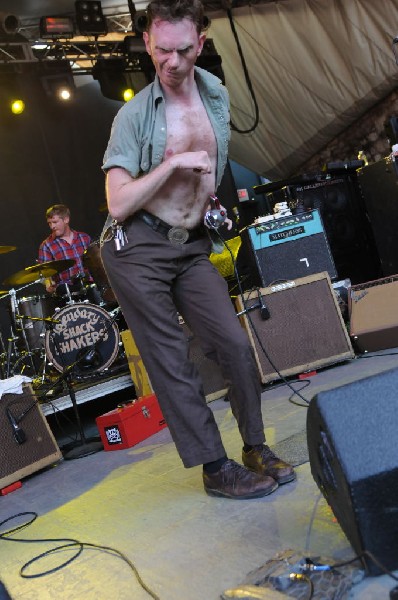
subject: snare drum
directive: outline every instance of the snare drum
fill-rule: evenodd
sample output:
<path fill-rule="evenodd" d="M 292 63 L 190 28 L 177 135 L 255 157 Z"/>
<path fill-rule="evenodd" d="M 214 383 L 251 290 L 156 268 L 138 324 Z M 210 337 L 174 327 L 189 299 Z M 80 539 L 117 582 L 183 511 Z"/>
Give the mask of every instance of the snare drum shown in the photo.
<path fill-rule="evenodd" d="M 50 296 L 40 295 L 25 297 L 17 299 L 17 315 L 15 315 L 16 322 L 20 324 L 18 328 L 21 332 L 24 332 L 29 348 L 29 350 L 33 350 L 43 348 L 46 329 L 46 323 L 42 319 L 48 318 L 52 316 L 56 308 L 56 302 L 54 298 Z M 31 320 L 29 317 L 36 318 L 40 320 Z M 17 318 L 19 314 L 23 318 Z"/>
<path fill-rule="evenodd" d="M 100 253 L 99 241 L 93 241 L 85 251 L 82 258 L 83 265 L 90 273 L 93 279 L 97 289 L 94 295 L 94 290 L 87 290 L 93 292 L 91 299 L 96 303 L 95 294 L 100 300 L 100 305 L 108 307 L 108 308 L 117 306 L 117 300 L 111 287 L 103 265 Z"/>
<path fill-rule="evenodd" d="M 47 331 L 45 339 L 45 348 L 47 357 L 57 370 L 61 372 L 81 359 L 81 362 L 76 364 L 76 370 L 80 372 L 94 372 L 104 370 L 112 364 L 118 353 L 120 337 L 118 328 L 114 321 L 103 308 L 87 303 L 76 303 L 62 308 L 53 315 L 54 323 L 51 330 Z M 91 347 L 92 352 L 88 352 Z"/>

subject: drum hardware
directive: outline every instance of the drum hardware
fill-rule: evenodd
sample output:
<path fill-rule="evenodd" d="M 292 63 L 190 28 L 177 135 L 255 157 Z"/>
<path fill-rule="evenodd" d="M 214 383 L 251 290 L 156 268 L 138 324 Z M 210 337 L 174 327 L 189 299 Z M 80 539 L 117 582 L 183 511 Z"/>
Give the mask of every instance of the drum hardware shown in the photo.
<path fill-rule="evenodd" d="M 71 292 L 70 287 L 68 283 L 63 283 L 58 286 L 56 293 L 58 295 L 63 299 L 66 299 L 66 303 L 73 303 L 72 293 Z M 60 294 L 59 292 L 59 288 L 62 287 L 64 291 L 65 289 L 65 294 Z"/>
<path fill-rule="evenodd" d="M 32 302 L 40 301 L 40 297 L 37 296 L 17 299 L 17 291 L 13 288 L 1 295 L 0 300 L 6 299 L 9 300 L 11 325 L 10 328 L 10 335 L 7 341 L 8 343 L 7 350 L 3 347 L 3 352 L 1 370 L 1 376 L 7 378 L 15 374 L 20 374 L 20 368 L 22 365 L 22 372 L 28 368 L 36 375 L 40 369 L 40 363 L 38 364 L 37 352 L 44 347 L 44 341 L 40 344 L 36 344 L 40 336 L 38 333 L 32 340 L 32 334 L 36 333 L 22 324 L 25 319 L 33 328 L 49 317 L 35 317 L 31 314 L 22 314 L 24 309 Z M 20 288 L 20 292 L 34 284 L 42 281 L 39 279 Z M 34 324 L 33 321 L 39 322 Z"/>
<path fill-rule="evenodd" d="M 51 315 L 45 314 L 45 303 L 50 303 L 49 297 L 43 296 L 34 296 L 26 298 L 17 299 L 16 291 L 13 287 L 8 291 L 0 293 L 0 300 L 6 299 L 10 301 L 11 319 L 11 330 L 6 357 L 6 364 L 3 370 L 7 377 L 16 371 L 23 362 L 28 362 L 23 366 L 24 370 L 28 365 L 36 376 L 40 368 L 35 363 L 37 352 L 41 352 L 40 346 L 44 345 L 39 343 L 39 339 L 44 335 L 35 331 L 35 326 Z M 73 259 L 64 259 L 35 264 L 11 275 L 3 283 L 8 286 L 20 286 L 18 293 L 26 289 L 31 285 L 43 282 L 45 278 L 49 278 L 73 266 L 77 262 Z M 32 313 L 32 307 L 39 307 L 42 314 L 22 314 L 27 306 Z M 4 248 L 10 251 L 15 247 L 0 247 L 0 254 L 5 252 Z M 17 344 L 21 340 L 24 350 L 20 350 Z M 54 313 L 54 305 L 49 313 Z"/>
<path fill-rule="evenodd" d="M 15 289 L 10 289 L 11 319 L 17 336 L 19 332 L 23 345 L 26 352 L 22 351 L 22 356 L 33 356 L 32 353 L 44 347 L 44 334 L 42 326 L 49 318 L 46 314 L 46 305 L 49 313 L 54 310 L 53 300 L 49 297 L 43 296 L 34 296 L 17 298 Z M 34 374 L 37 374 L 37 369 L 33 358 L 31 364 Z M 20 289 L 20 291 L 32 284 L 28 284 Z"/>
<path fill-rule="evenodd" d="M 15 246 L 0 246 L 0 254 L 3 254 L 8 253 L 17 249 L 16 248 Z"/>
<path fill-rule="evenodd" d="M 0 378 L 5 380 L 6 376 L 6 372 L 4 368 L 7 363 L 6 364 L 7 351 L 4 342 L 2 333 L 0 331 L 0 344 L 1 348 L 0 363 Z"/>
<path fill-rule="evenodd" d="M 86 274 L 84 273 L 80 273 L 73 277 L 71 283 L 64 282 L 60 282 L 55 292 L 56 296 L 65 302 L 65 304 L 72 304 L 76 302 L 80 302 L 84 301 L 87 297 L 86 284 L 85 286 Z"/>
<path fill-rule="evenodd" d="M 18 314 L 17 313 L 16 318 L 21 319 L 27 319 L 33 321 L 38 321 L 48 323 L 58 323 L 59 321 L 55 319 L 47 317 L 35 317 L 27 315 L 22 315 Z"/>
<path fill-rule="evenodd" d="M 83 254 L 82 259 L 83 265 L 90 273 L 96 286 L 96 293 L 99 294 L 99 299 L 93 298 L 93 303 L 106 308 L 112 308 L 117 306 L 117 300 L 111 287 L 101 259 L 99 240 L 98 239 L 90 244 Z"/>
<path fill-rule="evenodd" d="M 7 373 L 9 373 L 11 364 L 12 351 L 13 349 L 18 361 L 22 357 L 27 357 L 33 370 L 33 373 L 36 373 L 36 368 L 32 356 L 31 351 L 24 327 L 22 325 L 22 321 L 17 319 L 18 301 L 16 297 L 16 290 L 12 288 L 9 292 L 11 311 L 12 319 L 11 332 L 11 336 L 8 341 L 9 345 L 7 356 Z M 18 352 L 17 342 L 19 338 L 15 335 L 14 326 L 17 327 L 20 326 L 21 336 L 26 352 Z M 16 367 L 14 362 L 12 374 L 14 374 Z M 23 287 L 28 287 L 29 284 Z"/>
<path fill-rule="evenodd" d="M 37 368 L 34 362 L 35 354 L 36 353 L 28 351 L 30 352 L 23 352 L 17 357 L 12 366 L 11 373 L 10 375 L 12 376 L 17 374 L 20 375 L 24 374 L 25 370 L 32 367 L 33 371 L 33 375 L 37 375 Z"/>

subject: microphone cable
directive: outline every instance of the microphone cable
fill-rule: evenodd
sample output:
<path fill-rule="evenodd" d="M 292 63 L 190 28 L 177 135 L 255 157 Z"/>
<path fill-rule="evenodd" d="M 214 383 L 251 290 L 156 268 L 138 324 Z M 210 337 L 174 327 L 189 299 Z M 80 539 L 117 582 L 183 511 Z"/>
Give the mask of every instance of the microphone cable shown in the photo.
<path fill-rule="evenodd" d="M 23 578 L 30 579 L 37 578 L 54 573 L 67 566 L 80 556 L 85 548 L 90 548 L 104 551 L 108 553 L 113 554 L 122 559 L 130 568 L 133 572 L 140 586 L 155 600 L 160 600 L 159 596 L 146 585 L 140 575 L 136 566 L 127 556 L 117 549 L 107 546 L 87 542 L 83 542 L 72 538 L 54 538 L 32 539 L 24 539 L 10 538 L 10 536 L 32 524 L 38 517 L 37 512 L 20 512 L 0 522 L 0 529 L 7 523 L 19 517 L 30 517 L 27 521 L 4 532 L 0 532 L 0 540 L 13 542 L 26 543 L 62 543 L 36 556 L 24 564 L 20 569 L 19 575 Z M 55 567 L 46 570 L 41 572 L 32 573 L 28 573 L 29 567 L 39 561 L 51 555 L 57 554 L 61 551 L 71 550 L 75 550 L 74 554 Z"/>
<path fill-rule="evenodd" d="M 292 391 L 292 395 L 289 400 L 296 394 L 305 404 L 305 405 L 294 403 L 304 408 L 308 408 L 310 401 L 305 398 L 300 392 L 301 391 L 295 389 L 287 379 L 281 373 L 274 363 L 264 347 L 250 314 L 250 307 L 246 306 L 250 298 L 250 291 L 248 298 L 245 300 L 237 265 L 233 255 L 233 254 L 226 241 L 221 235 L 217 227 L 212 229 L 215 232 L 222 243 L 228 251 L 231 257 L 235 276 L 239 290 L 239 292 L 244 310 L 243 314 L 246 316 L 250 324 L 250 327 L 254 334 L 260 347 L 262 352 L 274 370 L 280 378 Z M 305 383 L 304 387 L 308 387 L 310 383 L 308 380 L 302 382 Z M 260 293 L 260 288 L 257 288 L 259 295 Z M 259 307 L 261 310 L 261 302 Z"/>

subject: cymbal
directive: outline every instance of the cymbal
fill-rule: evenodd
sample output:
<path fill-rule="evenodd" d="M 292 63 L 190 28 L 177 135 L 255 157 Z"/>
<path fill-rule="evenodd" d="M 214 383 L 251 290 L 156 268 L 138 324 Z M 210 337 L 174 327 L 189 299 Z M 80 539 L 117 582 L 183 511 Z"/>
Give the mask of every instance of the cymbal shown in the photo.
<path fill-rule="evenodd" d="M 16 247 L 14 246 L 0 246 L 0 254 L 3 254 L 16 250 Z"/>
<path fill-rule="evenodd" d="M 49 261 L 42 263 L 38 263 L 32 266 L 25 268 L 24 271 L 31 273 L 40 273 L 44 277 L 49 277 L 53 275 L 61 272 L 73 266 L 77 262 L 73 259 L 63 259 L 61 260 L 57 260 Z"/>
<path fill-rule="evenodd" d="M 39 263 L 26 268 L 8 277 L 3 283 L 5 285 L 21 285 L 31 283 L 40 278 L 49 278 L 69 268 L 74 265 L 76 261 L 73 259 L 64 259 L 58 260 L 48 261 L 44 263 Z"/>

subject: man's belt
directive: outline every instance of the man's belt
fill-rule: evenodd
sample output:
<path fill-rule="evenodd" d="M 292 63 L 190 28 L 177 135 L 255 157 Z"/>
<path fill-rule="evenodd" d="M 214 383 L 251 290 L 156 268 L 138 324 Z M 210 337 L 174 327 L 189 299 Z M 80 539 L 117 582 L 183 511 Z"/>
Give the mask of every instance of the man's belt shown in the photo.
<path fill-rule="evenodd" d="M 154 215 L 142 209 L 133 214 L 134 216 L 144 222 L 145 224 L 165 237 L 171 242 L 175 244 L 180 244 L 189 243 L 203 237 L 205 233 L 205 228 L 203 224 L 198 227 L 190 230 L 179 226 L 172 226 Z"/>

